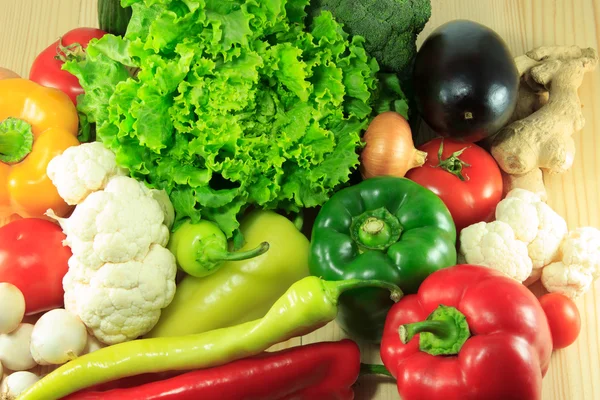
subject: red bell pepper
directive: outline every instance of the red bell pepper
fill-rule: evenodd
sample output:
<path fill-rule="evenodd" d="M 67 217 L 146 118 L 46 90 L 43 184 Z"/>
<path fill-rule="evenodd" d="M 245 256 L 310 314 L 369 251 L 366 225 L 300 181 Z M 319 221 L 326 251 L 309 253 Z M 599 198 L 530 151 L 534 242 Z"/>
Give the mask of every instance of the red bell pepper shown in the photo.
<path fill-rule="evenodd" d="M 324 342 L 300 346 L 236 361 L 217 367 L 192 371 L 165 380 L 153 382 L 130 388 L 91 392 L 79 392 L 65 398 L 65 400 L 192 400 L 200 399 L 209 400 L 350 400 L 354 398 L 352 387 L 358 377 L 361 369 L 359 348 L 356 343 L 348 339 L 337 342 Z"/>
<path fill-rule="evenodd" d="M 406 296 L 392 307 L 386 320 L 381 346 L 381 356 L 384 364 L 397 380 L 398 391 L 403 400 L 528 400 L 541 399 L 542 379 L 548 369 L 552 350 L 552 341 L 548 321 L 536 297 L 523 285 L 490 268 L 470 265 L 460 265 L 436 271 L 423 282 L 417 294 Z"/>

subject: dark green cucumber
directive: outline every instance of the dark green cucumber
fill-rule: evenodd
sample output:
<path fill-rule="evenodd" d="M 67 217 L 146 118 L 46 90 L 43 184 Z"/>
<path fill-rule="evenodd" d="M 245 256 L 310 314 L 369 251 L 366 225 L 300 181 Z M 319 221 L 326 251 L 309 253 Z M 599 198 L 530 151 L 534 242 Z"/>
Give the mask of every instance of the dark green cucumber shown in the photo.
<path fill-rule="evenodd" d="M 125 34 L 129 22 L 131 18 L 132 12 L 131 7 L 122 7 L 120 1 L 121 0 L 98 0 L 98 14 L 99 28 L 111 34 L 122 36 Z"/>

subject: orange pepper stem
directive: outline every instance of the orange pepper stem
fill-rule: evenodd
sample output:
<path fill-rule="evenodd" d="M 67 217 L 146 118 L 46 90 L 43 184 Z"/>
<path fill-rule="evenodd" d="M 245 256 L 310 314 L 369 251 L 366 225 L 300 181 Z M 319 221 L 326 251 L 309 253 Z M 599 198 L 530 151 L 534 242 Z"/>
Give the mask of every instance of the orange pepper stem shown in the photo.
<path fill-rule="evenodd" d="M 15 118 L 9 117 L 0 123 L 0 161 L 7 163 L 16 163 L 21 161 L 27 157 L 32 149 L 34 137 L 31 126 L 25 121 Z"/>

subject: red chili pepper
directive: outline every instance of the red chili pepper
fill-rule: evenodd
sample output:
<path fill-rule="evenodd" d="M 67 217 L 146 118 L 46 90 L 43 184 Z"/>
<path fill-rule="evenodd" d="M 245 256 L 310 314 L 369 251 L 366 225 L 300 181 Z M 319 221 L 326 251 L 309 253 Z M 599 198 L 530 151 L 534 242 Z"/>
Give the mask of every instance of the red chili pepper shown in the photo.
<path fill-rule="evenodd" d="M 300 346 L 236 361 L 217 367 L 193 371 L 164 380 L 154 382 L 131 388 L 110 390 L 102 392 L 80 392 L 67 396 L 64 400 L 195 400 L 199 399 L 208 400 L 343 400 L 350 400 L 355 397 L 351 387 L 357 379 L 361 368 L 359 346 L 348 338 L 337 342 L 324 342 Z"/>
<path fill-rule="evenodd" d="M 523 285 L 490 268 L 470 265 L 460 265 L 436 271 L 424 281 L 416 295 L 406 296 L 392 307 L 388 315 L 381 344 L 381 356 L 384 364 L 397 380 L 398 391 L 403 400 L 425 399 L 430 400 L 528 400 L 541 399 L 542 379 L 548 369 L 552 350 L 552 342 L 548 321 L 536 297 Z"/>

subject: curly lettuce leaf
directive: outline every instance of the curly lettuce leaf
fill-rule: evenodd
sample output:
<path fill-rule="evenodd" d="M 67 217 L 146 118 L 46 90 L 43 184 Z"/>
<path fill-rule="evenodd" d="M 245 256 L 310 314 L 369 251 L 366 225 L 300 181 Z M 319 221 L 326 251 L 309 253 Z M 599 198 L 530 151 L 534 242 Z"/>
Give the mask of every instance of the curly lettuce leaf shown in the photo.
<path fill-rule="evenodd" d="M 178 221 L 187 218 L 197 221 L 202 218 L 215 221 L 230 238 L 238 228 L 237 216 L 249 206 L 295 212 L 303 208 L 321 205 L 337 190 L 348 182 L 351 174 L 357 167 L 362 133 L 375 113 L 392 109 L 405 112 L 405 101 L 397 79 L 391 76 L 378 77 L 379 65 L 364 51 L 364 38 L 350 37 L 328 11 L 316 16 L 308 27 L 304 24 L 306 0 L 123 0 L 123 4 L 132 6 L 133 14 L 124 38 L 108 35 L 89 44 L 87 60 L 68 62 L 66 68 L 78 77 L 86 93 L 80 102 L 79 109 L 92 122 L 96 123 L 97 138 L 116 153 L 118 163 L 150 186 L 166 190 L 172 200 Z"/>

